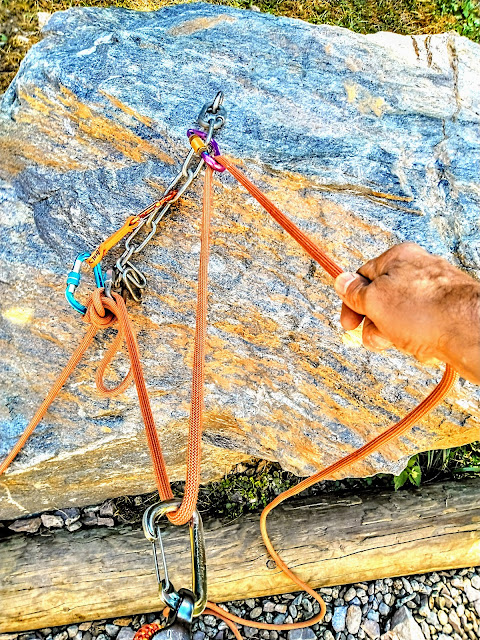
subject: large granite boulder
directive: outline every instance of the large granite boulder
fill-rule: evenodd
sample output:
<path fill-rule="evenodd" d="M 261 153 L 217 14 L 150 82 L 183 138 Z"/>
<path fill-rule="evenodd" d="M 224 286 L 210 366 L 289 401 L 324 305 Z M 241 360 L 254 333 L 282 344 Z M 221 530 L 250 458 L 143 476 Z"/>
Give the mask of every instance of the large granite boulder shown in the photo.
<path fill-rule="evenodd" d="M 354 269 L 398 241 L 412 240 L 447 258 L 476 277 L 480 277 L 480 46 L 454 34 L 407 37 L 386 33 L 364 36 L 342 29 L 205 4 L 187 4 L 150 13 L 113 9 L 73 9 L 55 14 L 44 29 L 43 40 L 32 48 L 3 99 L 0 118 L 2 363 L 1 456 L 11 448 L 85 330 L 81 318 L 64 299 L 65 278 L 77 253 L 94 247 L 130 216 L 154 200 L 176 173 L 189 146 L 185 135 L 203 103 L 223 89 L 229 121 L 218 137 L 223 152 L 234 158 L 263 190 L 346 269 Z M 358 447 L 400 418 L 429 392 L 442 373 L 392 351 L 385 356 L 369 353 L 339 326 L 339 302 L 328 278 L 228 175 L 216 181 L 210 284 L 203 481 L 212 480 L 249 455 L 267 458 L 300 475 L 308 475 Z M 134 387 L 117 400 L 99 399 L 93 381 L 95 366 L 112 334 L 99 338 L 23 451 L 0 482 L 1 519 L 55 507 L 96 502 L 108 496 L 151 490 L 154 485 Z M 137 329 L 155 416 L 172 479 L 183 478 L 188 415 L 198 255 L 201 180 L 187 192 L 138 262 L 149 278 L 143 303 L 129 305 Z M 462 380 L 445 403 L 405 436 L 347 472 L 353 476 L 400 471 L 408 456 L 418 450 L 459 445 L 479 438 L 480 390 Z M 125 371 L 125 359 L 115 364 L 112 377 Z"/>

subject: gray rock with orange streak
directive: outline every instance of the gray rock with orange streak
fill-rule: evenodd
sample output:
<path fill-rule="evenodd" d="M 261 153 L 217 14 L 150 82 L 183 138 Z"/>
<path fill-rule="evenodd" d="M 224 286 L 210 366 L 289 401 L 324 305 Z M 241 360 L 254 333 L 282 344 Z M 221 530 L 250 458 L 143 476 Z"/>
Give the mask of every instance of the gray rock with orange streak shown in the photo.
<path fill-rule="evenodd" d="M 84 331 L 80 315 L 69 308 L 63 296 L 66 275 L 77 253 L 93 249 L 128 217 L 154 201 L 178 170 L 189 146 L 185 135 L 203 103 L 223 89 L 229 120 L 217 139 L 223 151 L 238 162 L 253 180 L 344 268 L 352 270 L 398 241 L 414 240 L 480 278 L 479 182 L 480 134 L 480 46 L 454 34 L 407 37 L 386 33 L 364 36 L 342 29 L 199 3 L 169 7 L 155 13 L 83 8 L 53 14 L 2 100 L 0 122 L 2 235 L 1 240 L 2 360 L 0 455 L 4 455 L 17 439 Z M 393 351 L 385 356 L 365 352 L 356 335 L 345 335 L 339 326 L 339 304 L 328 278 L 228 175 L 216 179 L 211 255 L 203 481 L 218 477 L 239 461 L 254 455 L 274 460 L 301 475 L 311 474 L 371 439 L 427 395 L 441 374 Z M 96 363 L 112 335 L 100 336 L 0 485 L 0 518 L 151 490 L 153 481 L 134 387 L 117 400 L 99 398 L 93 382 Z M 149 278 L 143 303 L 129 305 L 136 325 L 155 416 L 172 480 L 183 477 L 188 418 L 202 183 L 200 178 L 183 198 L 137 263 Z M 449 447 L 478 439 L 480 391 L 462 380 L 445 404 L 400 440 L 348 471 L 348 476 L 400 471 L 411 452 L 439 447 Z M 112 366 L 112 381 L 126 372 L 125 358 Z M 104 268 L 114 263 L 119 250 L 104 260 Z M 85 273 L 82 292 L 93 285 Z"/>

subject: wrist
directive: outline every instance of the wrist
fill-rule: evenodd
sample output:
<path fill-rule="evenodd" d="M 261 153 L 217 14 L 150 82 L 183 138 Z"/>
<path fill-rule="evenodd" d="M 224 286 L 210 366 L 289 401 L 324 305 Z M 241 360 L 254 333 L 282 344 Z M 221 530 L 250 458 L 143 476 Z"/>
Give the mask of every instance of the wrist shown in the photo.
<path fill-rule="evenodd" d="M 459 284 L 446 299 L 447 313 L 450 319 L 450 325 L 445 332 L 441 347 L 441 359 L 449 364 L 463 377 L 476 384 L 480 384 L 480 283 L 473 281 L 469 278 L 467 283 Z"/>

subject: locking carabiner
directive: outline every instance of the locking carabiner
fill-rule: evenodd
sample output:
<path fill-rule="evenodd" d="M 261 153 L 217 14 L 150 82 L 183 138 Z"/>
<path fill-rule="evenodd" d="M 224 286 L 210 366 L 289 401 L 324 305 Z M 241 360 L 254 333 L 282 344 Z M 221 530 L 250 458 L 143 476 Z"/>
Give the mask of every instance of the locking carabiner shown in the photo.
<path fill-rule="evenodd" d="M 67 286 L 65 291 L 66 299 L 75 310 L 82 314 L 86 314 L 87 308 L 75 299 L 75 293 L 80 281 L 81 276 L 80 273 L 82 263 L 90 257 L 90 253 L 86 252 L 78 255 L 72 269 L 69 273 L 67 279 Z M 93 269 L 97 288 L 102 288 L 104 285 L 103 277 L 100 262 Z"/>
<path fill-rule="evenodd" d="M 187 134 L 190 143 L 195 153 L 203 158 L 206 163 L 214 170 L 218 172 L 225 172 L 225 167 L 216 161 L 213 157 L 209 155 L 209 147 L 211 148 L 215 156 L 220 156 L 220 150 L 217 142 L 212 137 L 208 145 L 205 143 L 208 135 L 204 132 L 196 129 L 188 129 Z"/>
<path fill-rule="evenodd" d="M 156 521 L 167 513 L 177 510 L 181 504 L 181 500 L 173 499 L 151 505 L 145 512 L 143 518 L 143 528 L 145 536 L 152 544 L 156 572 L 162 601 L 174 611 L 178 611 L 184 598 L 182 592 L 186 593 L 187 590 L 181 589 L 177 592 L 169 579 L 166 559 L 160 529 Z M 195 510 L 189 523 L 192 565 L 192 590 L 194 597 L 193 617 L 199 616 L 205 609 L 207 601 L 207 581 L 205 552 L 202 521 L 199 512 Z M 164 574 L 163 580 L 160 575 L 157 553 L 157 543 L 160 548 Z"/>

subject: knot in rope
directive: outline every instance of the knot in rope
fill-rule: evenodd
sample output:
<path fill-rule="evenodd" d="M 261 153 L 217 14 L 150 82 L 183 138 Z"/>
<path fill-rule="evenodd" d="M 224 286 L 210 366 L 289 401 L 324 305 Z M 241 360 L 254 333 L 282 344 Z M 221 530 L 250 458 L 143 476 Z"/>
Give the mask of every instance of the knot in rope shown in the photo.
<path fill-rule="evenodd" d="M 113 300 L 104 295 L 103 289 L 96 289 L 90 297 L 87 303 L 87 310 L 83 318 L 85 322 L 89 323 L 97 329 L 106 328 L 113 325 L 117 320 L 116 306 L 117 306 Z"/>

